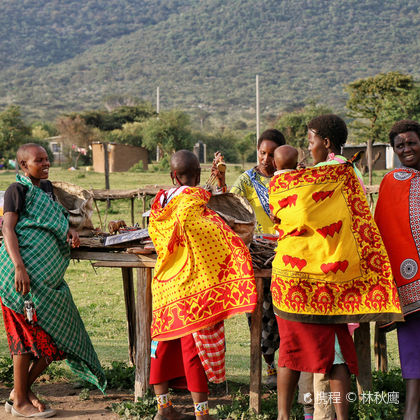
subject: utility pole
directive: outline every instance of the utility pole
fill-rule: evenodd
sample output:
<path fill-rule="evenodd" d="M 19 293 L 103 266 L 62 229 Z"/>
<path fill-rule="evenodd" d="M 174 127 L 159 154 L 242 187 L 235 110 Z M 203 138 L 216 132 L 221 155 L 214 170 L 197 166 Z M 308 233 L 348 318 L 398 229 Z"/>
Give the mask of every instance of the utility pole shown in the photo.
<path fill-rule="evenodd" d="M 258 145 L 258 139 L 260 135 L 259 130 L 260 132 L 260 109 L 259 90 L 259 77 L 260 76 L 256 75 L 256 144 Z M 257 157 L 258 155 L 258 146 L 257 147 Z"/>
<path fill-rule="evenodd" d="M 159 85 L 156 89 L 156 107 L 157 119 L 159 119 L 160 105 L 160 90 Z M 158 144 L 156 147 L 156 161 L 159 162 L 161 157 L 160 154 L 160 149 Z"/>

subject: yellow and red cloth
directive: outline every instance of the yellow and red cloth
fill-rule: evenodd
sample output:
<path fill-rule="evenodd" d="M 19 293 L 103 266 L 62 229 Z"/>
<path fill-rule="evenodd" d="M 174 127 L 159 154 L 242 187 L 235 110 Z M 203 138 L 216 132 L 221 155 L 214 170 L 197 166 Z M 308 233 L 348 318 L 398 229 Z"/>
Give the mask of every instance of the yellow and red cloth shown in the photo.
<path fill-rule="evenodd" d="M 375 219 L 380 231 L 390 259 L 393 273 L 399 293 L 404 315 L 420 311 L 420 200 L 420 171 L 410 168 L 399 168 L 387 174 L 381 182 L 375 214 Z"/>
<path fill-rule="evenodd" d="M 275 311 L 282 318 L 296 321 L 318 323 L 338 323 L 401 320 L 402 316 L 397 291 L 393 281 L 390 263 L 377 227 L 372 218 L 364 192 L 351 165 L 340 164 L 319 167 L 284 173 L 274 177 L 270 184 L 270 210 L 282 222 L 275 226 L 279 233 L 278 245 L 273 263 L 272 292 Z"/>
<path fill-rule="evenodd" d="M 152 286 L 153 306 L 153 313 L 151 331 L 153 339 L 160 341 L 178 338 L 213 325 L 237 313 L 252 312 L 256 304 L 256 293 L 254 276 L 250 254 L 245 244 L 217 214 L 206 206 L 211 194 L 200 187 L 187 187 L 178 195 L 173 197 L 166 206 L 162 206 L 160 198 L 165 191 L 159 192 L 153 203 L 150 216 L 149 233 L 158 254 Z"/>

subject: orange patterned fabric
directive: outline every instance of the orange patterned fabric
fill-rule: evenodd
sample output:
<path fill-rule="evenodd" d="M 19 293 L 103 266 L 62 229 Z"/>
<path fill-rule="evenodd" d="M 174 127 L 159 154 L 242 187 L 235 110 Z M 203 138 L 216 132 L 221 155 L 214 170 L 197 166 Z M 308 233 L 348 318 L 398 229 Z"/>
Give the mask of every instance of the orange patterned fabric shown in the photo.
<path fill-rule="evenodd" d="M 256 293 L 254 276 L 250 254 L 244 243 L 214 211 L 206 207 L 211 194 L 201 188 L 185 188 L 163 208 L 160 202 L 160 198 L 164 191 L 159 192 L 152 206 L 150 218 L 149 231 L 158 255 L 154 277 L 152 282 L 153 312 L 151 331 L 153 339 L 158 341 L 174 339 L 210 326 L 237 313 L 252 312 L 256 304 Z"/>
<path fill-rule="evenodd" d="M 275 311 L 282 318 L 301 322 L 328 323 L 359 322 L 401 320 L 402 316 L 397 291 L 393 281 L 390 263 L 377 227 L 372 218 L 365 195 L 351 165 L 341 164 L 312 168 L 280 174 L 271 181 L 269 193 L 271 212 L 282 221 L 276 228 L 279 233 L 278 245 L 273 263 L 272 292 Z"/>
<path fill-rule="evenodd" d="M 389 255 L 403 310 L 405 315 L 420 311 L 420 181 L 420 171 L 410 168 L 403 167 L 388 173 L 381 182 L 375 214 L 375 220 L 380 230 L 384 242 Z"/>

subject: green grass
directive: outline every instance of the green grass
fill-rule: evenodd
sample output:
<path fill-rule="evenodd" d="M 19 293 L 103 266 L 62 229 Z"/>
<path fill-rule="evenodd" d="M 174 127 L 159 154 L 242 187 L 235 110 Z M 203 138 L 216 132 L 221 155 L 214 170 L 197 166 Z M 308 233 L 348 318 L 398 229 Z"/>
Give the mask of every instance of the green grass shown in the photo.
<path fill-rule="evenodd" d="M 128 339 L 121 273 L 119 269 L 101 268 L 93 269 L 89 262 L 80 262 L 72 261 L 66 273 L 66 279 L 72 291 L 74 299 L 102 363 L 108 364 L 113 361 L 128 361 Z M 246 319 L 244 315 L 235 317 L 226 321 L 227 355 L 227 366 L 228 378 L 233 381 L 245 383 L 249 381 L 249 352 L 250 337 Z M 129 172 L 110 174 L 111 189 L 131 189 L 153 184 L 164 185 L 170 185 L 170 179 L 168 173 L 136 173 Z M 69 171 L 58 168 L 51 168 L 50 175 L 50 180 L 60 180 L 74 183 L 88 189 L 104 187 L 104 175 L 87 171 L 83 169 L 76 171 Z M 108 218 L 123 218 L 128 222 L 130 205 L 126 199 L 113 202 Z M 388 333 L 388 345 L 389 363 L 391 367 L 399 365 L 396 332 Z M 5 190 L 10 183 L 14 181 L 14 173 L 10 171 L 0 171 L 0 190 Z M 242 171 L 239 165 L 228 166 L 227 182 L 230 186 Z M 0 351 L 3 356 L 8 354 L 7 342 L 3 326 L 0 324 Z M 141 201 L 136 200 L 136 221 L 141 221 Z M 203 171 L 202 181 L 206 181 L 209 173 L 206 166 Z M 105 211 L 105 204 L 100 202 L 101 212 Z M 375 179 L 379 182 L 384 173 L 380 173 Z M 97 215 L 93 222 L 97 225 Z M 374 329 L 372 324 L 372 335 Z"/>

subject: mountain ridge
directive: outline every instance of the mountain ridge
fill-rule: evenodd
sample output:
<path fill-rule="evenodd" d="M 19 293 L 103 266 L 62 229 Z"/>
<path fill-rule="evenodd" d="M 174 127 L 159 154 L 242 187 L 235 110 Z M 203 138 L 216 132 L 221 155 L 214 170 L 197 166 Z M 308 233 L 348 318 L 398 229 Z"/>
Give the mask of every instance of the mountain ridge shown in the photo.
<path fill-rule="evenodd" d="M 159 1 L 150 0 L 146 2 L 130 1 L 120 2 L 135 14 L 125 19 L 130 23 L 126 33 L 115 27 L 115 34 L 108 39 L 101 31 L 97 32 L 104 42 L 94 43 L 94 37 L 80 47 L 76 47 L 60 60 L 31 62 L 22 51 L 14 58 L 17 62 L 0 69 L 0 106 L 15 102 L 34 117 L 51 118 L 62 112 L 100 107 L 104 97 L 116 93 L 153 101 L 156 87 L 160 86 L 162 107 L 177 107 L 190 110 L 199 108 L 228 111 L 240 109 L 252 109 L 255 104 L 255 75 L 260 74 L 261 110 L 276 113 L 282 110 L 296 107 L 308 98 L 317 98 L 320 102 L 343 110 L 345 103 L 344 85 L 356 79 L 388 71 L 396 70 L 419 77 L 420 73 L 417 67 L 420 57 L 420 5 L 415 1 L 397 0 L 385 3 L 378 0 L 344 1 L 308 0 L 231 0 L 227 3 L 220 0 L 184 1 L 166 2 L 164 9 Z M 58 5 L 56 0 L 42 0 L 48 6 Z M 140 4 L 146 12 L 142 14 L 134 8 Z M 72 27 L 81 27 L 80 20 L 76 20 Z M 116 9 L 115 20 L 123 13 Z M 106 14 L 107 22 L 113 21 Z M 3 47 L 0 54 L 3 60 Z"/>

